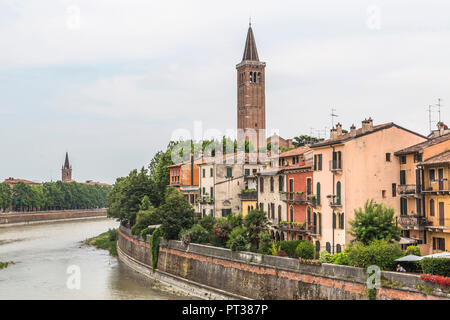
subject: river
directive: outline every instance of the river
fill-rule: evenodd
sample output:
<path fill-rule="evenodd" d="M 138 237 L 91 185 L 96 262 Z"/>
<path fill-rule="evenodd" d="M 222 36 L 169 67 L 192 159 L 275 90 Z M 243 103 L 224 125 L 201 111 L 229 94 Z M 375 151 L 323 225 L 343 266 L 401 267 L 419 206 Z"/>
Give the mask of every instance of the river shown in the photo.
<path fill-rule="evenodd" d="M 110 228 L 117 228 L 119 223 L 109 218 L 59 222 L 0 228 L 0 262 L 13 261 L 12 265 L 0 270 L 0 299 L 136 299 L 159 300 L 191 299 L 190 297 L 178 295 L 164 287 L 130 269 L 116 258 L 109 255 L 108 251 L 85 245 L 81 241 L 107 231 Z M 78 282 L 73 280 L 76 275 L 80 276 Z"/>

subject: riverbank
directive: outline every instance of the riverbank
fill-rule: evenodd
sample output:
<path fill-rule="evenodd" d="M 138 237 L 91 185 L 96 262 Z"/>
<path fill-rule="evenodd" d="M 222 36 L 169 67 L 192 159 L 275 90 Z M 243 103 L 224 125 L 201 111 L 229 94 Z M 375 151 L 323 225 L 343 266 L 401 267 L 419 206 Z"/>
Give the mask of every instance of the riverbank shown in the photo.
<path fill-rule="evenodd" d="M 106 207 L 101 209 L 91 209 L 69 210 L 53 211 L 33 213 L 34 212 L 15 214 L 17 213 L 9 214 L 0 214 L 0 227 L 8 227 L 32 224 L 36 224 L 53 222 L 58 221 L 70 221 L 90 219 L 94 219 L 103 218 L 107 217 L 107 211 Z"/>
<path fill-rule="evenodd" d="M 117 228 L 115 229 L 110 229 L 107 231 L 97 236 L 87 239 L 83 242 L 84 244 L 93 246 L 99 249 L 108 250 L 109 254 L 115 257 L 119 256 L 118 255 L 117 248 L 118 232 L 119 232 Z"/>

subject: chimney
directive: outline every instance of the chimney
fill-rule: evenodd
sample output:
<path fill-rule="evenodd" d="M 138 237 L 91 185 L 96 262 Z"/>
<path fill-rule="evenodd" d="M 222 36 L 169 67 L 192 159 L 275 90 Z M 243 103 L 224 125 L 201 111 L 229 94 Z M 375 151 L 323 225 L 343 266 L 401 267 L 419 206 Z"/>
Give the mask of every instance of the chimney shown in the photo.
<path fill-rule="evenodd" d="M 356 128 L 354 124 L 352 124 L 352 126 L 350 128 L 350 135 L 351 137 L 355 137 L 356 135 Z"/>
<path fill-rule="evenodd" d="M 338 136 L 342 135 L 342 124 L 338 123 L 337 122 L 336 127 L 337 134 Z"/>
<path fill-rule="evenodd" d="M 332 128 L 330 131 L 330 139 L 332 140 L 336 140 L 338 136 L 337 131 L 335 128 Z"/>
<path fill-rule="evenodd" d="M 362 121 L 362 132 L 365 133 L 371 131 L 372 131 L 373 127 L 373 121 L 369 116 L 369 119 L 366 119 Z"/>

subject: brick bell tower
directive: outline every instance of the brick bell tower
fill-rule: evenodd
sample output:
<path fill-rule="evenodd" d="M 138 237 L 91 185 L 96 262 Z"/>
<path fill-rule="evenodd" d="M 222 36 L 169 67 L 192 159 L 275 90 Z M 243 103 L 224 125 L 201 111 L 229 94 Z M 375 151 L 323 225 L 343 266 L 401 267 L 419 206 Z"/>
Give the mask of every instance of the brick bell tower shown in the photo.
<path fill-rule="evenodd" d="M 68 182 L 72 181 L 72 168 L 69 163 L 68 153 L 66 151 L 65 162 L 62 168 L 62 182 Z"/>
<path fill-rule="evenodd" d="M 266 127 L 265 110 L 265 69 L 266 63 L 259 61 L 255 40 L 250 22 L 247 35 L 243 57 L 241 62 L 236 65 L 237 73 L 237 129 L 244 129 L 245 135 L 238 135 L 238 141 L 242 141 L 244 138 L 250 140 L 255 148 L 266 146 L 266 135 L 265 131 Z M 256 132 L 256 136 L 251 134 L 254 129 Z"/>

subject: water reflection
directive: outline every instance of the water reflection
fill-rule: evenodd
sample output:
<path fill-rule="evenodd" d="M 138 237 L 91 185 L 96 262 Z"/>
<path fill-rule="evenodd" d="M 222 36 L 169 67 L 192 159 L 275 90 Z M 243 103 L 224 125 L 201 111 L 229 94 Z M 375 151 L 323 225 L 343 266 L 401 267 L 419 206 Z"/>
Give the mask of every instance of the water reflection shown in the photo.
<path fill-rule="evenodd" d="M 110 228 L 118 227 L 118 222 L 110 219 L 94 219 L 96 220 L 73 221 L 60 222 L 56 223 L 0 228 L 0 261 L 12 261 L 16 263 L 0 271 L 0 299 L 149 299 L 153 300 L 162 299 L 190 299 L 189 297 L 177 295 L 161 289 L 157 283 L 135 272 L 113 257 L 106 251 L 83 245 L 81 241 L 106 231 Z M 78 266 L 80 270 L 80 289 L 68 289 L 67 284 L 68 278 L 72 275 L 67 273 L 67 268 L 73 265 Z"/>

